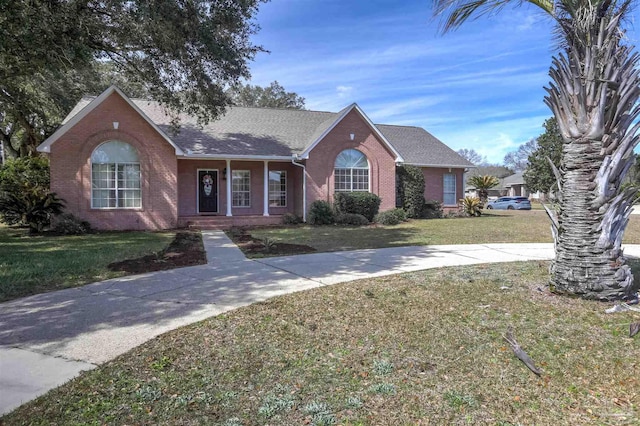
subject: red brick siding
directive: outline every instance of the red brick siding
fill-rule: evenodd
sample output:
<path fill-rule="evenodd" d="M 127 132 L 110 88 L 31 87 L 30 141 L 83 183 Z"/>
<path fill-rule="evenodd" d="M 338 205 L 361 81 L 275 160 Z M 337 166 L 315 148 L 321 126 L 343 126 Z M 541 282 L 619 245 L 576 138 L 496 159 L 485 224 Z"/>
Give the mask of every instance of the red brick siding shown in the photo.
<path fill-rule="evenodd" d="M 51 162 L 51 189 L 67 202 L 67 211 L 89 222 L 97 229 L 162 229 L 175 227 L 177 223 L 177 163 L 174 148 L 165 140 L 124 100 L 118 95 L 114 93 L 73 127 L 51 146 L 50 158 Z M 119 140 L 130 144 L 138 150 L 141 168 L 142 209 L 91 209 L 91 155 L 95 148 L 102 143 L 111 140 Z M 118 130 L 114 129 L 113 122 L 119 122 Z"/>
<path fill-rule="evenodd" d="M 353 110 L 313 148 L 306 163 L 308 176 L 307 181 L 307 200 L 309 204 L 316 200 L 322 200 L 333 202 L 334 188 L 334 165 L 336 157 L 344 150 L 351 148 L 356 149 L 365 154 L 369 162 L 370 192 L 374 193 L 381 197 L 382 202 L 379 210 L 383 211 L 395 208 L 395 156 L 373 132 L 357 111 Z M 350 140 L 350 133 L 355 135 L 354 141 Z"/>
<path fill-rule="evenodd" d="M 456 175 L 456 201 L 464 197 L 463 177 L 464 169 L 458 169 L 423 167 L 422 169 L 425 179 L 425 199 L 430 200 L 436 200 L 443 202 L 443 179 L 444 174 L 452 173 Z M 444 207 L 450 207 L 457 208 L 457 205 L 449 206 L 443 206 Z"/>

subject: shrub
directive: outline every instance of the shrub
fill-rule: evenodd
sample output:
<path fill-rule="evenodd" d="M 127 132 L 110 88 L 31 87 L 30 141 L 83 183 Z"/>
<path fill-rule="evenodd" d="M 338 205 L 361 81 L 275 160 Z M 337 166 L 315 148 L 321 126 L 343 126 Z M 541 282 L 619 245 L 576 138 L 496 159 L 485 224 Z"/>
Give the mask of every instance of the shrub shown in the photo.
<path fill-rule="evenodd" d="M 327 201 L 317 200 L 312 203 L 310 207 L 309 212 L 308 219 L 310 224 L 315 225 L 325 225 L 334 223 L 335 219 L 333 211 L 330 204 Z"/>
<path fill-rule="evenodd" d="M 404 209 L 397 208 L 389 211 L 392 215 L 393 215 L 398 218 L 398 220 L 402 222 L 406 222 L 408 219 L 406 212 L 405 213 Z"/>
<path fill-rule="evenodd" d="M 396 225 L 402 222 L 398 216 L 398 215 L 394 213 L 394 210 L 389 210 L 389 211 L 378 213 L 375 218 L 375 222 L 381 225 Z M 395 210 L 400 210 L 399 208 Z"/>
<path fill-rule="evenodd" d="M 92 231 L 91 225 L 86 221 L 80 219 L 73 215 L 69 213 L 65 213 L 56 219 L 52 231 L 59 234 L 70 235 L 80 235 L 88 233 Z"/>
<path fill-rule="evenodd" d="M 52 216 L 62 213 L 64 206 L 64 202 L 49 190 L 49 171 L 47 158 L 38 157 L 27 157 L 7 161 L 0 169 L 0 220 L 5 223 L 11 225 L 19 224 L 28 226 L 32 233 L 39 232 L 50 223 Z"/>
<path fill-rule="evenodd" d="M 284 213 L 282 220 L 284 225 L 292 225 L 299 224 L 303 222 L 303 219 L 295 214 L 291 213 L 286 213 L 285 215 Z"/>
<path fill-rule="evenodd" d="M 467 216 L 477 217 L 481 216 L 482 204 L 481 200 L 477 197 L 472 197 L 468 196 L 460 200 L 461 203 L 460 208 L 463 214 Z"/>
<path fill-rule="evenodd" d="M 419 167 L 408 165 L 403 165 L 396 168 L 397 188 L 397 196 L 400 204 L 404 209 L 409 218 L 419 218 L 423 217 L 425 202 L 424 194 L 425 188 L 425 181 L 423 172 Z"/>
<path fill-rule="evenodd" d="M 365 226 L 370 224 L 369 220 L 361 214 L 347 213 L 340 213 L 335 216 L 335 223 L 341 225 Z"/>
<path fill-rule="evenodd" d="M 55 194 L 41 188 L 34 188 L 27 184 L 22 187 L 20 191 L 4 192 L 0 193 L 0 216 L 3 222 L 9 225 L 14 225 L 19 224 L 28 226 L 31 233 L 39 233 L 50 224 L 52 217 L 62 213 L 64 209 L 64 202 Z"/>
<path fill-rule="evenodd" d="M 430 219 L 441 218 L 445 215 L 442 207 L 442 203 L 436 200 L 427 200 L 424 205 L 423 210 L 421 217 L 423 218 Z"/>
<path fill-rule="evenodd" d="M 380 197 L 375 194 L 367 192 L 337 192 L 334 196 L 334 206 L 337 214 L 343 214 L 349 213 L 363 215 L 370 223 L 378 212 L 381 201 Z"/>

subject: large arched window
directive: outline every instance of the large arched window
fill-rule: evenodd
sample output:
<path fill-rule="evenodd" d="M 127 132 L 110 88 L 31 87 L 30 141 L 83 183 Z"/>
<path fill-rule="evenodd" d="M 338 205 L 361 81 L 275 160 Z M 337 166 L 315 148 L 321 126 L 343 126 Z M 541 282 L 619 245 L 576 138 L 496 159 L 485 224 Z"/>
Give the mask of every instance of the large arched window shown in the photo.
<path fill-rule="evenodd" d="M 129 144 L 119 141 L 109 141 L 98 146 L 91 155 L 92 175 L 92 208 L 102 209 L 117 208 L 141 208 L 141 178 L 139 158 L 136 149 Z"/>
<path fill-rule="evenodd" d="M 359 151 L 354 149 L 348 149 L 341 152 L 337 157 L 335 163 L 335 191 L 340 192 L 369 191 L 369 165 L 366 156 Z"/>

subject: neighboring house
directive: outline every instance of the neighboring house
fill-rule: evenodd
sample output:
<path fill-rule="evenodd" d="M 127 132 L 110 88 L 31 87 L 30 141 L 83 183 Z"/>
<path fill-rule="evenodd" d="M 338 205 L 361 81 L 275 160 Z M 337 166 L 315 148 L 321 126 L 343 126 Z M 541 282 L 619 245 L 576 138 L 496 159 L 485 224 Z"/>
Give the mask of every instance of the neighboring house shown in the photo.
<path fill-rule="evenodd" d="M 489 191 L 489 197 L 512 196 L 521 196 L 536 199 L 540 199 L 541 195 L 539 192 L 531 193 L 525 185 L 523 174 L 522 172 L 518 172 L 502 178 L 501 177 L 500 183 Z M 465 195 L 476 196 L 476 191 L 474 187 L 468 184 L 465 188 Z"/>
<path fill-rule="evenodd" d="M 335 191 L 368 191 L 381 196 L 381 211 L 395 208 L 396 166 L 401 163 L 422 167 L 426 181 L 425 198 L 440 200 L 446 208 L 455 208 L 463 192 L 463 173 L 471 164 L 422 128 L 373 124 L 357 104 L 353 104 L 337 113 L 298 110 L 233 107 L 216 121 L 200 126 L 195 118 L 184 114 L 178 115 L 179 126 L 176 132 L 174 117 L 156 102 L 130 99 L 113 85 L 96 98 L 83 98 L 65 119 L 62 126 L 37 149 L 49 154 L 51 169 L 51 189 L 66 201 L 67 210 L 99 229 L 163 229 L 190 225 L 220 227 L 239 225 L 280 223 L 284 213 L 293 213 L 306 218 L 310 204 L 317 199 L 332 202 Z"/>
<path fill-rule="evenodd" d="M 501 187 L 505 190 L 503 195 L 508 196 L 516 196 L 529 197 L 530 193 L 526 187 L 524 181 L 523 174 L 522 172 L 518 172 L 501 180 Z"/>

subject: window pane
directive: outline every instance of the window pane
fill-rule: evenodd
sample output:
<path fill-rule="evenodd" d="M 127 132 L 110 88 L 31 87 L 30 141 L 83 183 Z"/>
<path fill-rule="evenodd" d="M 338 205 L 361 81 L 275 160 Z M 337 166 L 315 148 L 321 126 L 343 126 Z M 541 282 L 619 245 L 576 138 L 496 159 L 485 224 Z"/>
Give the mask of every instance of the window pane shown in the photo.
<path fill-rule="evenodd" d="M 457 205 L 456 188 L 456 176 L 453 174 L 443 174 L 443 204 L 448 205 Z"/>
<path fill-rule="evenodd" d="M 99 146 L 92 155 L 92 171 L 91 175 L 92 193 L 92 208 L 141 208 L 141 181 L 140 166 L 135 148 L 123 142 L 111 141 Z"/>
<path fill-rule="evenodd" d="M 347 169 L 335 169 L 335 191 L 351 191 L 351 171 Z"/>
<path fill-rule="evenodd" d="M 251 197 L 250 190 L 251 183 L 250 182 L 250 171 L 246 170 L 232 170 L 232 207 L 250 207 L 250 201 Z"/>
<path fill-rule="evenodd" d="M 269 206 L 276 207 L 286 207 L 286 171 L 269 171 Z"/>
<path fill-rule="evenodd" d="M 105 143 L 104 143 L 97 147 L 92 154 L 91 159 L 93 164 L 124 163 L 138 163 L 139 161 L 138 153 L 134 147 L 124 142 L 118 141 L 110 141 Z"/>
<path fill-rule="evenodd" d="M 368 168 L 368 163 L 365 155 L 359 151 L 354 149 L 348 149 L 341 152 L 337 157 L 335 163 L 335 168 Z"/>
<path fill-rule="evenodd" d="M 335 163 L 334 175 L 335 187 L 335 192 L 346 191 L 369 191 L 369 166 L 366 156 L 359 151 L 354 149 L 348 149 L 341 152 L 337 157 Z"/>

